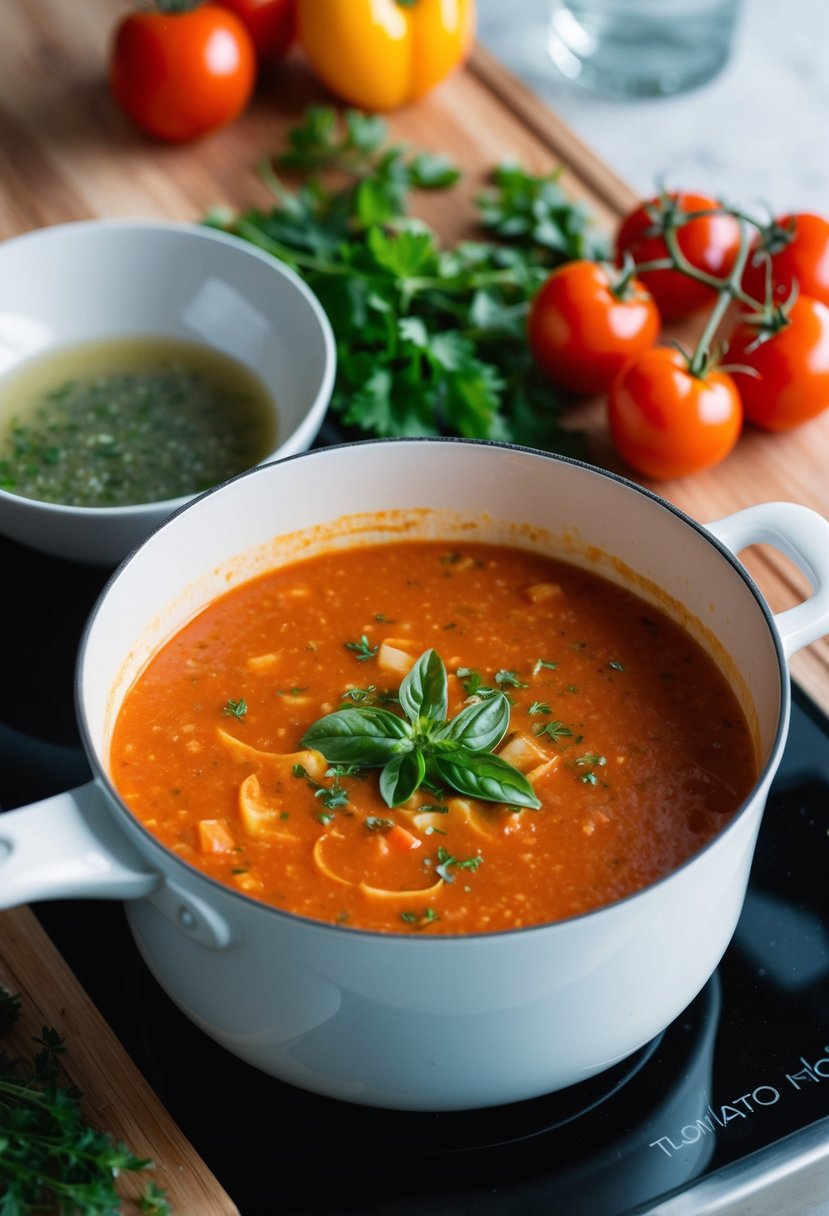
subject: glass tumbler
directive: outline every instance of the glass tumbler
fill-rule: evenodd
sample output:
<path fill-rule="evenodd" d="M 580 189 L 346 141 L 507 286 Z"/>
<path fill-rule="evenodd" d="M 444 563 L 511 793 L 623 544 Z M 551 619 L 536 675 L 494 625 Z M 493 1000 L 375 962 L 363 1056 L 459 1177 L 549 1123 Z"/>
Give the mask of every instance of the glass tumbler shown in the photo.
<path fill-rule="evenodd" d="M 551 0 L 548 41 L 550 57 L 565 77 L 591 91 L 609 97 L 624 98 L 669 95 L 700 85 L 718 73 L 728 59 L 741 0 Z"/>

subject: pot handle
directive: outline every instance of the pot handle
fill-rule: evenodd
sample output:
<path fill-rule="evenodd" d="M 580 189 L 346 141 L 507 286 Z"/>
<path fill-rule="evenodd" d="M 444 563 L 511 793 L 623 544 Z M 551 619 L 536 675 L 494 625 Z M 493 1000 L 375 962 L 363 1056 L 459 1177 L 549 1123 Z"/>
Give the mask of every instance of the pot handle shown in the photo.
<path fill-rule="evenodd" d="M 770 502 L 749 507 L 705 525 L 709 531 L 736 555 L 742 550 L 756 543 L 767 543 L 790 558 L 808 579 L 812 587 L 812 594 L 801 603 L 774 616 L 787 659 L 799 650 L 829 633 L 829 522 L 811 508 L 789 502 Z"/>
<path fill-rule="evenodd" d="M 126 900 L 146 896 L 161 886 L 161 875 L 147 871 L 146 864 L 114 822 L 103 791 L 94 781 L 19 809 L 0 813 L 0 910 L 37 900 L 78 897 Z"/>

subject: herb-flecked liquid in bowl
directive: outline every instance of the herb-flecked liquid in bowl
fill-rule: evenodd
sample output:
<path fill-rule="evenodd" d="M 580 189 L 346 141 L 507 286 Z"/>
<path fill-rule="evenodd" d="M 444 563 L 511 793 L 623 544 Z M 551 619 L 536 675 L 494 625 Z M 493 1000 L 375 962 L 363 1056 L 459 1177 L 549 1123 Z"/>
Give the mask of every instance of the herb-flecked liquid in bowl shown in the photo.
<path fill-rule="evenodd" d="M 255 373 L 223 352 L 198 343 L 159 337 L 136 337 L 73 345 L 33 359 L 0 381 L 0 487 L 23 497 L 81 507 L 109 507 L 161 501 L 198 493 L 260 462 L 277 446 L 276 410 L 268 389 Z"/>

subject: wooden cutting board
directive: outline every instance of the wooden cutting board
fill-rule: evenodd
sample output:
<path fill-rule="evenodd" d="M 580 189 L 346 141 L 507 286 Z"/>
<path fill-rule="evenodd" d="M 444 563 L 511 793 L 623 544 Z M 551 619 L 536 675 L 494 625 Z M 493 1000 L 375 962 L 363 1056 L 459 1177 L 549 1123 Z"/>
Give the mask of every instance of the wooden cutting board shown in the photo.
<path fill-rule="evenodd" d="M 155 1164 L 154 1170 L 122 1174 L 118 1184 L 125 1216 L 139 1216 L 138 1199 L 149 1180 L 165 1192 L 175 1216 L 237 1216 L 238 1209 L 163 1106 L 51 942 L 30 908 L 24 907 L 0 913 L 0 985 L 21 997 L 21 1018 L 13 1034 L 2 1038 L 5 1049 L 30 1059 L 33 1049 L 32 1039 L 48 1024 L 65 1037 L 67 1052 L 61 1059 L 67 1081 L 82 1091 L 84 1112 L 92 1124 L 109 1134 L 116 1142 L 123 1141 L 141 1158 L 150 1158 Z"/>
<path fill-rule="evenodd" d="M 269 202 L 256 168 L 267 154 L 282 148 L 285 131 L 299 120 L 308 101 L 329 100 L 314 84 L 299 54 L 262 77 L 254 103 L 239 122 L 192 145 L 155 144 L 132 127 L 111 100 L 105 81 L 107 48 L 116 21 L 128 8 L 121 0 L 85 0 L 82 5 L 53 0 L 0 1 L 0 239 L 44 225 L 97 216 L 196 220 L 217 203 L 242 208 Z M 236 1212 L 235 1205 L 157 1100 L 27 908 L 0 914 L 0 981 L 21 994 L 26 1012 L 24 1036 L 47 1022 L 65 1033 L 72 1048 L 66 1062 L 72 1081 L 83 1091 L 90 1116 L 102 1127 L 157 1163 L 156 1182 L 167 1189 L 177 1216 L 203 1216 Z M 554 114 L 479 47 L 466 67 L 420 103 L 389 119 L 392 136 L 418 147 L 451 154 L 466 174 L 459 190 L 425 197 L 416 210 L 449 241 L 467 235 L 473 200 L 495 162 L 513 159 L 536 173 L 562 166 L 562 183 L 608 229 L 636 201 L 634 195 Z M 651 487 L 703 522 L 758 501 L 791 498 L 829 515 L 829 415 L 788 436 L 747 435 L 724 465 L 696 477 Z M 744 559 L 776 611 L 803 596 L 805 581 L 779 554 L 757 549 Z M 794 659 L 793 672 L 817 701 L 829 709 L 829 644 L 822 641 Z M 593 461 L 618 469 L 606 435 L 601 400 L 573 408 L 572 423 L 589 431 Z M 132 1178 L 123 1189 L 134 1196 L 141 1183 Z"/>

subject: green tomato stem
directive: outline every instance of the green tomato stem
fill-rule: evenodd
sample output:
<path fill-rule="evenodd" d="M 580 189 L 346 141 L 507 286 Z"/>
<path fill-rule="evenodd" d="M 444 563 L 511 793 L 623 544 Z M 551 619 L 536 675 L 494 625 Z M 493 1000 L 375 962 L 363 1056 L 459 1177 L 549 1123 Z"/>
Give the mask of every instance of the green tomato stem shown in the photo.
<path fill-rule="evenodd" d="M 689 362 L 689 372 L 695 376 L 702 376 L 711 361 L 711 344 L 718 327 L 732 301 L 737 298 L 746 299 L 739 286 L 744 272 L 749 250 L 749 245 L 744 218 L 736 217 L 740 230 L 740 241 L 737 255 L 729 275 L 723 280 L 716 280 L 718 295 L 716 303 L 712 308 Z"/>

